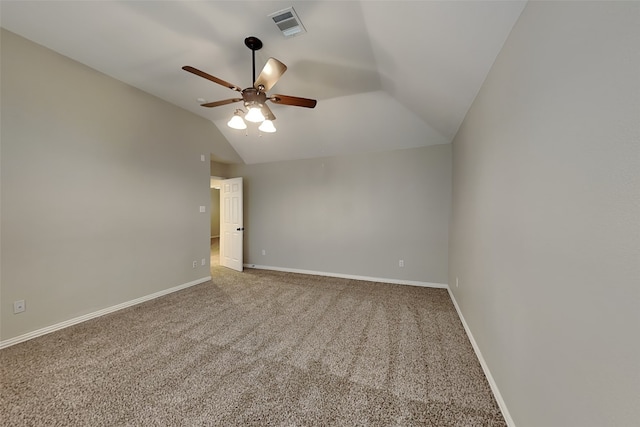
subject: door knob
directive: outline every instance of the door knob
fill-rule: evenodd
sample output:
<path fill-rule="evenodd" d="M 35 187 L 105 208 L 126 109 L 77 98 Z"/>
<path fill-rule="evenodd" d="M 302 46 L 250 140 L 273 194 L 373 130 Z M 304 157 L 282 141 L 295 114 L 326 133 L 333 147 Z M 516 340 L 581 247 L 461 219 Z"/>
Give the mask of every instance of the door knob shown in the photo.
<path fill-rule="evenodd" d="M 237 228 L 237 231 L 244 231 L 244 227 L 240 228 Z"/>

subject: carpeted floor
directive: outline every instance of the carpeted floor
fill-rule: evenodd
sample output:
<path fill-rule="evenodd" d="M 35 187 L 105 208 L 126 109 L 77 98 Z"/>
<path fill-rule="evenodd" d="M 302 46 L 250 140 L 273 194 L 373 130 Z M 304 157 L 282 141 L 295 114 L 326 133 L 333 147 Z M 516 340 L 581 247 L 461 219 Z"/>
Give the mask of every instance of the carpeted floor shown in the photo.
<path fill-rule="evenodd" d="M 250 269 L 241 274 L 218 266 L 212 266 L 212 281 L 5 349 L 0 351 L 0 424 L 10 426 L 96 426 L 231 426 L 236 425 L 321 426 L 393 426 L 506 426 L 446 290 L 366 282 Z"/>
<path fill-rule="evenodd" d="M 210 265 L 212 269 L 220 265 L 219 260 L 219 252 L 220 246 L 219 241 L 219 237 L 212 237 L 211 240 L 211 247 L 210 254 L 211 252 L 210 261 Z"/>

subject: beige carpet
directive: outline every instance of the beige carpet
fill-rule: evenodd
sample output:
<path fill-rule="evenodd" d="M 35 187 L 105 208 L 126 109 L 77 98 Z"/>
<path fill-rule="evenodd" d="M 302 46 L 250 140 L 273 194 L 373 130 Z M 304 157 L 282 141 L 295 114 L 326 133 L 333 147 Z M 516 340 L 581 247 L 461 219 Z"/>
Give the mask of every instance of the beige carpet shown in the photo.
<path fill-rule="evenodd" d="M 0 351 L 0 424 L 10 426 L 96 426 L 229 426 L 238 425 L 313 426 L 392 426 L 505 426 L 503 419 L 446 290 L 366 282 L 249 269 L 242 274 L 212 266 L 212 281 L 11 347 Z"/>

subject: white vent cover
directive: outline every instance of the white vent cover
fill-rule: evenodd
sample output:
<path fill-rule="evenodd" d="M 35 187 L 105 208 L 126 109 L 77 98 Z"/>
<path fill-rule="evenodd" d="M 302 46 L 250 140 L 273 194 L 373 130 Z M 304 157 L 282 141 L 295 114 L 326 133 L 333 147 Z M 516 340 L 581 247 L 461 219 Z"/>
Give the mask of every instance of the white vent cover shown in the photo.
<path fill-rule="evenodd" d="M 288 8 L 268 15 L 274 22 L 285 37 L 293 37 L 307 32 L 292 6 Z"/>

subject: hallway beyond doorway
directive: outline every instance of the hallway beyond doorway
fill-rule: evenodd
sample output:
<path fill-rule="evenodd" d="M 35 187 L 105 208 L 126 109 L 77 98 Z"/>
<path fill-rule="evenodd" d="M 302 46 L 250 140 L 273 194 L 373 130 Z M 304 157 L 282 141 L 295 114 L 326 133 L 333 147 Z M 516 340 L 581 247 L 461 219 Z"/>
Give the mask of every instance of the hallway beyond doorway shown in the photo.
<path fill-rule="evenodd" d="M 211 239 L 210 252 L 210 269 L 212 269 L 219 266 L 219 237 L 212 237 Z"/>

